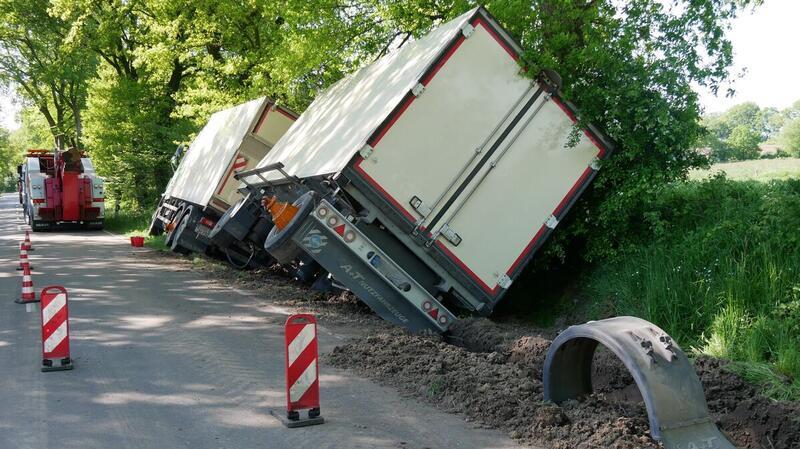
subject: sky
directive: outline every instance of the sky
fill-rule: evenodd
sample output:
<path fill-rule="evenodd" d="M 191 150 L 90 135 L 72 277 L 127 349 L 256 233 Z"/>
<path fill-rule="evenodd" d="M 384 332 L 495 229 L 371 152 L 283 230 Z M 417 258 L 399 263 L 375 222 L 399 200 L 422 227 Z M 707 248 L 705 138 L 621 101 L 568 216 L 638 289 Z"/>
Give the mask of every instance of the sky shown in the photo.
<path fill-rule="evenodd" d="M 734 81 L 735 96 L 731 98 L 720 96 L 716 97 L 708 91 L 700 91 L 701 102 L 706 112 L 720 112 L 736 104 L 751 101 L 763 107 L 772 106 L 781 109 L 800 99 L 800 53 L 797 48 L 800 44 L 800 0 L 765 0 L 764 4 L 752 11 L 748 10 L 740 15 L 733 23 L 729 35 L 732 41 L 735 55 L 733 72 L 738 73 L 746 69 L 744 76 Z M 0 126 L 13 130 L 19 127 L 16 118 L 19 107 L 8 93 L 0 92 Z M 724 95 L 725 88 L 719 91 Z"/>

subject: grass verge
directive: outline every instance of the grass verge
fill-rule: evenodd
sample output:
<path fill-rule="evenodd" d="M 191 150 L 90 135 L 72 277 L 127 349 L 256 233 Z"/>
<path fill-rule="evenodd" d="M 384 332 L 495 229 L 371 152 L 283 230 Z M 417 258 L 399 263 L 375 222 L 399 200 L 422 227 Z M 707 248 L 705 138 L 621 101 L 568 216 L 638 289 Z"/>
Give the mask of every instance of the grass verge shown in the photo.
<path fill-rule="evenodd" d="M 702 181 L 693 181 L 667 186 L 647 201 L 641 218 L 647 230 L 640 245 L 595 272 L 588 281 L 588 291 L 599 300 L 593 305 L 593 315 L 637 315 L 656 323 L 693 352 L 733 360 L 732 368 L 776 399 L 800 399 L 800 180 L 786 180 L 763 183 L 754 181 L 732 181 L 720 176 Z"/>
<path fill-rule="evenodd" d="M 152 211 L 121 209 L 116 215 L 113 210 L 105 217 L 105 229 L 111 232 L 121 234 L 127 237 L 134 236 L 145 236 L 145 246 L 159 250 L 169 250 L 165 244 L 165 239 L 164 235 L 156 236 L 151 236 L 147 234 L 152 216 Z"/>

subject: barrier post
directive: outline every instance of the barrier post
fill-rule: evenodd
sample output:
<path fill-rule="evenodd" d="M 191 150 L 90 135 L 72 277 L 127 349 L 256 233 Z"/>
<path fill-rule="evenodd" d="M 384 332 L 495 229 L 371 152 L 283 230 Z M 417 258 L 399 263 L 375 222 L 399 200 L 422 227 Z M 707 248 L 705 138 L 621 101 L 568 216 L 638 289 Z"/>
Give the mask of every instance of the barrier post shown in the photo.
<path fill-rule="evenodd" d="M 320 414 L 317 329 L 315 316 L 308 314 L 296 314 L 289 317 L 285 324 L 285 339 L 286 393 L 287 407 L 285 419 L 281 419 L 287 427 L 297 427 L 321 424 L 325 421 Z M 299 413 L 307 409 L 307 417 L 302 419 Z"/>
<path fill-rule="evenodd" d="M 73 364 L 70 355 L 68 301 L 68 294 L 66 288 L 59 286 L 49 286 L 42 289 L 40 296 L 41 305 L 42 339 L 42 372 L 50 371 L 69 370 L 73 369 Z M 55 366 L 55 361 L 59 362 L 60 366 Z"/>

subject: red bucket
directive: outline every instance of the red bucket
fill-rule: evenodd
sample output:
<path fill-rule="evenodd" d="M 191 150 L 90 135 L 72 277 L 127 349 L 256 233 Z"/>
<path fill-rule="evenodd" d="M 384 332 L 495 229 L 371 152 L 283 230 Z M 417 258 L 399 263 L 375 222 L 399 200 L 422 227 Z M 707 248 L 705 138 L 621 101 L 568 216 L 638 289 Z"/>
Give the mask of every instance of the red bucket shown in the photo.
<path fill-rule="evenodd" d="M 130 236 L 131 245 L 134 247 L 143 247 L 145 238 L 142 236 L 132 236 L 131 238 Z"/>

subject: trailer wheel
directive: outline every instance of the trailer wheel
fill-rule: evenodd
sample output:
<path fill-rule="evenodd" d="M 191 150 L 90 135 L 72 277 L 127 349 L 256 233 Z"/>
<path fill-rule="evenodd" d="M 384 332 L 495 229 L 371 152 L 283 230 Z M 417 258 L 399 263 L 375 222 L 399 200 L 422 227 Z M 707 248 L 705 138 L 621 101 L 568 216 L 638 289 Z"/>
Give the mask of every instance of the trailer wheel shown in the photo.
<path fill-rule="evenodd" d="M 190 207 L 185 210 L 178 224 L 172 234 L 172 240 L 170 246 L 171 250 L 177 253 L 182 254 L 188 254 L 192 251 L 185 247 L 180 244 L 182 234 L 186 231 L 189 221 L 191 214 L 192 208 Z"/>
<path fill-rule="evenodd" d="M 171 247 L 178 227 L 182 220 L 184 215 L 185 209 L 182 208 L 177 211 L 175 216 L 175 220 L 178 224 L 172 230 L 168 230 L 166 235 L 165 242 L 165 246 Z"/>
<path fill-rule="evenodd" d="M 264 243 L 264 248 L 279 262 L 283 264 L 291 262 L 298 257 L 303 254 L 303 250 L 298 247 L 291 239 L 292 235 L 297 231 L 304 221 L 314 208 L 316 204 L 316 192 L 308 192 L 294 201 L 292 204 L 298 208 L 297 212 L 283 229 L 278 229 L 276 226 L 271 229 Z"/>

